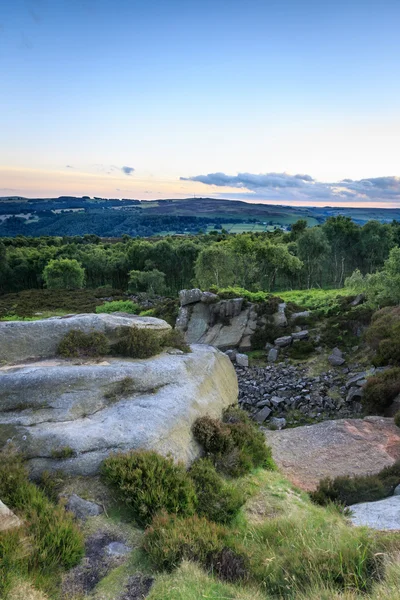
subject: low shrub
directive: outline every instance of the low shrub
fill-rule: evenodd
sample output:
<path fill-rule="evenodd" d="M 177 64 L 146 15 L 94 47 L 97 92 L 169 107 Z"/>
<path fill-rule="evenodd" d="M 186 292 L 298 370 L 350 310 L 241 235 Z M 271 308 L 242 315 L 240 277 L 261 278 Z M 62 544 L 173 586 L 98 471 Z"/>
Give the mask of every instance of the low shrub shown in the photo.
<path fill-rule="evenodd" d="M 59 460 L 71 458 L 75 456 L 75 451 L 69 446 L 65 446 L 55 449 L 53 449 L 51 453 L 51 457 L 54 459 L 59 459 Z"/>
<path fill-rule="evenodd" d="M 400 392 L 400 367 L 396 367 L 385 371 L 377 374 L 377 375 L 370 377 L 364 387 L 364 391 L 362 399 L 362 404 L 366 413 L 372 415 L 383 415 L 386 409 L 391 405 L 393 401 Z"/>
<path fill-rule="evenodd" d="M 315 343 L 311 341 L 302 341 L 293 344 L 288 348 L 287 353 L 289 357 L 296 360 L 300 360 L 307 359 L 310 355 L 314 353 L 315 349 Z"/>
<path fill-rule="evenodd" d="M 195 515 L 185 518 L 163 513 L 155 516 L 150 526 L 144 533 L 143 548 L 156 569 L 170 571 L 178 567 L 182 560 L 195 561 L 208 568 L 212 562 L 212 557 L 222 552 L 228 532 L 223 526 L 209 521 L 205 518 Z"/>
<path fill-rule="evenodd" d="M 172 329 L 163 335 L 162 339 L 162 343 L 163 347 L 170 347 L 181 350 L 182 352 L 187 353 L 191 352 L 190 346 L 186 342 L 183 334 L 180 330 L 176 329 Z"/>
<path fill-rule="evenodd" d="M 373 315 L 372 322 L 365 335 L 366 340 L 371 347 L 377 352 L 373 362 L 378 366 L 391 364 L 396 365 L 400 365 L 400 307 L 396 307 L 387 307 L 380 310 Z"/>
<path fill-rule="evenodd" d="M 166 458 L 152 451 L 132 451 L 125 453 L 118 453 L 107 458 L 102 464 L 102 475 L 105 482 L 116 491 L 117 496 L 128 507 L 137 523 L 141 525 L 147 525 L 158 511 L 165 510 L 169 513 L 186 516 L 194 513 L 197 501 L 194 484 L 183 465 L 174 463 L 171 457 Z"/>
<path fill-rule="evenodd" d="M 161 335 L 157 332 L 150 329 L 135 327 L 120 327 L 119 341 L 113 350 L 113 354 L 121 355 L 125 357 L 142 359 L 151 357 L 161 352 L 162 346 Z"/>
<path fill-rule="evenodd" d="M 192 427 L 192 431 L 195 438 L 202 446 L 207 454 L 214 454 L 225 453 L 233 447 L 231 436 L 230 428 L 217 419 L 214 419 L 208 416 L 204 416 L 197 419 Z"/>
<path fill-rule="evenodd" d="M 263 327 L 258 327 L 255 331 L 251 337 L 251 345 L 254 350 L 260 350 L 264 349 L 267 343 L 273 343 L 275 339 L 285 334 L 285 329 L 276 325 L 272 323 L 268 323 Z"/>
<path fill-rule="evenodd" d="M 126 377 L 111 384 L 108 390 L 104 395 L 105 399 L 114 402 L 121 398 L 123 398 L 132 394 L 135 392 L 136 387 L 134 379 L 130 377 Z"/>
<path fill-rule="evenodd" d="M 259 467 L 267 468 L 272 470 L 274 467 L 271 450 L 266 444 L 264 434 L 258 429 L 256 425 L 249 423 L 237 423 L 230 425 L 231 434 L 234 444 L 239 451 L 239 459 L 233 469 L 229 474 L 233 476 L 239 476 L 243 475 L 254 468 Z"/>
<path fill-rule="evenodd" d="M 376 475 L 358 476 L 351 477 L 347 476 L 341 476 L 334 479 L 328 478 L 321 480 L 316 491 L 309 494 L 314 502 L 321 505 L 326 505 L 332 502 L 346 506 L 362 502 L 370 502 L 382 499 L 392 494 L 395 488 L 400 482 L 400 461 L 393 465 L 385 468 Z"/>
<path fill-rule="evenodd" d="M 153 312 L 153 316 L 164 320 L 168 323 L 174 328 L 175 325 L 179 310 L 179 302 L 178 298 L 170 299 L 172 298 L 166 298 L 156 303 L 152 310 Z"/>
<path fill-rule="evenodd" d="M 116 312 L 123 312 L 131 314 L 138 314 L 140 310 L 139 305 L 130 300 L 116 300 L 107 302 L 96 307 L 96 313 L 104 313 L 108 314 Z"/>
<path fill-rule="evenodd" d="M 245 496 L 235 485 L 230 482 L 225 481 L 217 472 L 212 462 L 208 459 L 201 459 L 194 462 L 189 472 L 190 476 L 194 483 L 198 500 L 196 512 L 201 516 L 203 516 L 212 521 L 220 523 L 229 523 L 234 519 L 241 507 L 245 501 Z"/>
<path fill-rule="evenodd" d="M 108 354 L 109 350 L 108 342 L 106 336 L 100 332 L 85 333 L 78 330 L 71 330 L 63 338 L 58 347 L 58 354 L 65 358 L 99 357 Z"/>
<path fill-rule="evenodd" d="M 395 415 L 394 416 L 394 422 L 397 427 L 400 427 L 400 411 L 397 411 Z"/>

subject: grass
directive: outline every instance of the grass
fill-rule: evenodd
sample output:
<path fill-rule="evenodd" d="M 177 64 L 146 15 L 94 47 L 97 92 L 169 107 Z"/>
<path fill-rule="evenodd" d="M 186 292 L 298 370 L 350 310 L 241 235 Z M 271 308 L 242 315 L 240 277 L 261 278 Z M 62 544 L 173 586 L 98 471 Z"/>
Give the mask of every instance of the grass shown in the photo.
<path fill-rule="evenodd" d="M 352 294 L 351 290 L 344 288 L 338 289 L 313 289 L 289 291 L 279 292 L 279 296 L 286 302 L 290 302 L 304 307 L 304 309 L 315 310 L 327 309 L 336 305 L 338 296 L 348 296 Z"/>

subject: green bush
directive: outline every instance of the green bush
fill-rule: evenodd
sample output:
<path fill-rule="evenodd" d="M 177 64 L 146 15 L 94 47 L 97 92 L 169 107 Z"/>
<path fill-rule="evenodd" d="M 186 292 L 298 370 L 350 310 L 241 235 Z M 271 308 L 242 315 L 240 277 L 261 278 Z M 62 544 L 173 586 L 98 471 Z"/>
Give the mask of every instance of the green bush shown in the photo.
<path fill-rule="evenodd" d="M 218 554 L 223 550 L 228 531 L 222 526 L 211 522 L 205 518 L 195 515 L 185 518 L 163 513 L 155 516 L 150 526 L 145 532 L 143 544 L 144 549 L 156 569 L 170 571 L 176 568 L 184 560 L 198 562 L 205 567 L 209 567 L 213 556 Z"/>
<path fill-rule="evenodd" d="M 198 501 L 196 512 L 201 516 L 203 516 L 212 521 L 220 523 L 229 523 L 234 519 L 241 507 L 245 501 L 245 495 L 233 484 L 224 480 L 216 471 L 215 467 L 209 459 L 201 459 L 194 462 L 189 472 L 190 476 L 194 482 Z"/>
<path fill-rule="evenodd" d="M 394 422 L 397 427 L 400 427 L 400 411 L 397 411 L 395 415 L 394 416 Z"/>
<path fill-rule="evenodd" d="M 106 483 L 110 485 L 116 492 L 118 496 L 130 510 L 137 523 L 141 525 L 147 525 L 158 511 L 165 510 L 170 513 L 186 516 L 194 513 L 197 501 L 194 484 L 183 465 L 174 463 L 171 457 L 166 458 L 152 451 L 130 451 L 132 452 L 113 454 L 102 463 L 102 475 Z"/>
<path fill-rule="evenodd" d="M 23 532 L 21 528 L 8 531 L 0 532 L 0 598 L 6 598 L 7 594 L 10 590 L 13 578 L 16 575 L 25 574 L 27 569 L 26 558 L 27 543 L 23 536 Z"/>
<path fill-rule="evenodd" d="M 225 453 L 233 448 L 233 444 L 230 433 L 230 428 L 217 419 L 214 419 L 208 416 L 204 416 L 197 419 L 193 424 L 192 431 L 195 438 L 201 445 L 204 449 L 206 453 L 213 454 Z"/>
<path fill-rule="evenodd" d="M 352 477 L 346 476 L 341 476 L 334 479 L 328 478 L 321 480 L 316 490 L 310 494 L 313 501 L 318 504 L 322 505 L 326 505 L 332 502 L 346 506 L 362 502 L 370 502 L 382 499 L 392 494 L 395 488 L 400 482 L 400 461 L 393 465 L 384 469 L 375 475 L 359 476 Z"/>
<path fill-rule="evenodd" d="M 135 303 L 130 300 L 117 300 L 113 301 L 110 301 L 96 307 L 96 313 L 104 313 L 108 314 L 116 312 L 123 312 L 131 314 L 137 314 L 140 310 L 139 305 Z"/>
<path fill-rule="evenodd" d="M 274 323 L 268 323 L 263 327 L 258 327 L 255 331 L 251 337 L 251 345 L 254 350 L 260 350 L 264 349 L 267 343 L 273 343 L 275 339 L 285 334 L 285 330 L 283 328 L 273 324 Z"/>
<path fill-rule="evenodd" d="M 383 415 L 386 409 L 391 405 L 393 401 L 400 392 L 400 367 L 395 367 L 369 378 L 364 388 L 364 391 L 362 399 L 362 404 L 366 413 L 373 415 Z"/>
<path fill-rule="evenodd" d="M 142 359 L 151 357 L 161 352 L 162 346 L 162 341 L 159 332 L 150 329 L 134 327 L 121 327 L 119 340 L 112 352 L 125 357 Z"/>
<path fill-rule="evenodd" d="M 395 365 L 400 364 L 400 307 L 387 307 L 382 309 L 374 314 L 372 320 L 371 324 L 366 333 L 365 337 L 367 342 L 376 352 L 374 363 L 378 366 L 390 364 Z"/>
<path fill-rule="evenodd" d="M 275 469 L 272 457 L 271 449 L 267 446 L 264 435 L 255 425 L 248 423 L 237 423 L 230 425 L 231 435 L 235 446 L 239 451 L 238 459 L 229 474 L 233 476 L 240 476 L 257 467 L 261 467 L 269 469 Z"/>
<path fill-rule="evenodd" d="M 69 446 L 63 446 L 52 450 L 51 455 L 53 459 L 59 459 L 59 460 L 71 458 L 75 456 L 75 451 Z"/>
<path fill-rule="evenodd" d="M 171 329 L 163 335 L 162 339 L 162 343 L 163 347 L 170 347 L 178 349 L 186 353 L 191 352 L 190 346 L 186 342 L 183 334 L 180 330 L 176 329 Z"/>
<path fill-rule="evenodd" d="M 300 360 L 307 359 L 315 350 L 315 346 L 314 342 L 310 341 L 300 341 L 300 342 L 292 344 L 288 349 L 287 353 L 289 357 L 296 360 Z"/>
<path fill-rule="evenodd" d="M 58 354 L 65 358 L 97 357 L 106 355 L 109 351 L 109 346 L 106 336 L 100 332 L 85 333 L 78 330 L 71 330 L 63 338 L 58 347 Z"/>

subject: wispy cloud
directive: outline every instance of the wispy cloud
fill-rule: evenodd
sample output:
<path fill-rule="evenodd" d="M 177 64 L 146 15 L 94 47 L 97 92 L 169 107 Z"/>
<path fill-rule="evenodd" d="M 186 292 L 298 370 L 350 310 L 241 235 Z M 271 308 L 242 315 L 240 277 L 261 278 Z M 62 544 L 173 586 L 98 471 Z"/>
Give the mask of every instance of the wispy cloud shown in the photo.
<path fill-rule="evenodd" d="M 132 167 L 127 166 L 123 166 L 121 169 L 121 171 L 125 174 L 129 176 L 133 173 L 135 169 Z"/>
<path fill-rule="evenodd" d="M 180 180 L 185 181 L 199 182 L 209 186 L 214 186 L 226 188 L 238 188 L 249 194 L 254 198 L 262 198 L 280 201 L 291 200 L 298 200 L 314 202 L 323 201 L 350 201 L 354 202 L 377 201 L 385 201 L 400 202 L 400 177 L 392 176 L 369 178 L 358 180 L 346 179 L 336 182 L 320 182 L 308 175 L 299 174 L 293 175 L 285 173 L 266 173 L 262 174 L 240 173 L 236 175 L 229 175 L 219 172 L 205 175 L 198 175 L 190 177 L 181 177 Z"/>

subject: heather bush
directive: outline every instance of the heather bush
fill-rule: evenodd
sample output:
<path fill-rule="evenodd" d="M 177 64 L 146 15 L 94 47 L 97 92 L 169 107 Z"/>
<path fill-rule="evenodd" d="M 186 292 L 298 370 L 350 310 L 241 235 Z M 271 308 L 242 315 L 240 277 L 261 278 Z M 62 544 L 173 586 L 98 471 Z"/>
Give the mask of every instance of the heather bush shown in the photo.
<path fill-rule="evenodd" d="M 140 309 L 139 305 L 130 300 L 117 300 L 113 301 L 109 301 L 96 307 L 96 313 L 100 314 L 103 313 L 110 314 L 116 312 L 123 312 L 131 314 L 138 314 Z"/>
<path fill-rule="evenodd" d="M 119 341 L 113 350 L 113 354 L 121 355 L 125 357 L 142 359 L 151 357 L 161 352 L 162 346 L 162 341 L 159 332 L 150 329 L 135 327 L 121 327 L 120 330 Z"/>
<path fill-rule="evenodd" d="M 203 516 L 212 521 L 220 523 L 229 523 L 234 519 L 241 507 L 245 501 L 245 496 L 233 483 L 225 481 L 217 472 L 212 462 L 208 459 L 201 459 L 194 462 L 189 473 L 194 483 L 198 500 L 196 512 L 201 516 Z"/>
<path fill-rule="evenodd" d="M 58 354 L 65 358 L 92 357 L 98 357 L 108 354 L 109 350 L 108 342 L 106 337 L 103 333 L 94 331 L 90 333 L 85 333 L 78 330 L 71 330 L 63 338 L 58 347 Z"/>
<path fill-rule="evenodd" d="M 102 464 L 102 475 L 105 482 L 113 488 L 121 501 L 128 507 L 137 523 L 141 525 L 147 525 L 158 511 L 164 510 L 171 514 L 190 515 L 194 513 L 197 501 L 194 483 L 190 478 L 183 464 L 175 464 L 172 458 L 166 458 L 153 451 L 146 451 L 142 450 L 115 454 L 107 458 Z"/>
<path fill-rule="evenodd" d="M 386 307 L 375 313 L 370 326 L 366 332 L 365 338 L 368 343 L 376 352 L 374 362 L 377 366 L 390 364 L 395 365 L 400 364 L 400 307 Z"/>
<path fill-rule="evenodd" d="M 185 353 L 191 352 L 190 346 L 186 342 L 183 334 L 180 330 L 176 329 L 171 329 L 163 335 L 162 339 L 162 343 L 163 347 L 170 347 L 181 350 Z"/>
<path fill-rule="evenodd" d="M 224 454 L 234 446 L 230 434 L 230 428 L 217 419 L 214 419 L 208 416 L 197 418 L 192 428 L 193 434 L 195 438 L 203 447 L 206 453 L 213 454 Z"/>
<path fill-rule="evenodd" d="M 377 375 L 370 377 L 364 387 L 364 391 L 362 399 L 363 408 L 367 414 L 376 415 L 383 415 L 386 409 L 391 405 L 393 401 L 400 392 L 400 368 L 396 367 L 385 371 L 377 374 Z"/>

